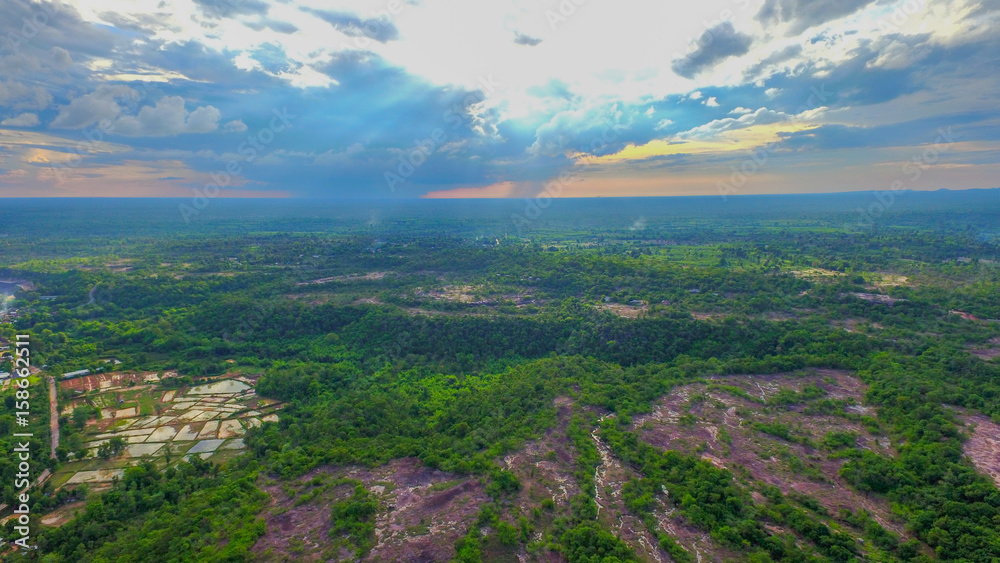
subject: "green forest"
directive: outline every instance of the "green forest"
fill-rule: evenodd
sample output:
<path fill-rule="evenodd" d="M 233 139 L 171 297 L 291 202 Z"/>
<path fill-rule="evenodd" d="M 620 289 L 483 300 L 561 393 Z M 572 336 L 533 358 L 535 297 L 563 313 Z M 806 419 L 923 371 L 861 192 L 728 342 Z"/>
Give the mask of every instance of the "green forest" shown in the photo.
<path fill-rule="evenodd" d="M 389 202 L 376 222 L 369 204 L 327 203 L 327 207 L 216 202 L 193 226 L 178 220 L 171 206 L 153 200 L 93 206 L 87 219 L 53 223 L 38 205 L 0 227 L 0 279 L 18 286 L 4 302 L 0 341 L 30 335 L 32 364 L 31 447 L 35 475 L 48 468 L 53 477 L 30 488 L 33 549 L 16 549 L 11 506 L 4 508 L 2 561 L 79 562 L 296 561 L 564 561 L 576 563 L 735 561 L 776 562 L 1000 561 L 1000 252 L 1000 203 L 978 195 L 914 194 L 861 232 L 842 228 L 854 212 L 854 200 L 818 205 L 781 196 L 679 203 L 559 201 L 530 224 L 513 224 L 506 204 L 487 202 L 464 209 Z M 141 454 L 130 417 L 155 419 L 172 433 L 196 419 L 167 420 L 173 397 L 196 397 L 206 385 L 238 380 L 253 388 L 234 411 L 258 419 L 226 455 Z M 14 451 L 16 390 L 4 385 L 0 443 Z M 0 456 L 4 505 L 16 503 L 16 459 Z M 59 446 L 51 452 L 47 382 L 57 381 Z M 105 470 L 117 471 L 112 478 L 82 478 Z"/>

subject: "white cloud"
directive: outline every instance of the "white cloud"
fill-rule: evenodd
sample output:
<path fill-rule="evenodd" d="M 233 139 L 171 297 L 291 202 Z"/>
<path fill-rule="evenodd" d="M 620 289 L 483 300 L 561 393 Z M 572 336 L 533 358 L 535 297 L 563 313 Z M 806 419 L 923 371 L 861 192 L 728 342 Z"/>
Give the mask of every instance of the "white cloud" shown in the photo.
<path fill-rule="evenodd" d="M 721 132 L 738 129 L 743 129 L 755 125 L 769 124 L 788 120 L 790 116 L 782 112 L 775 111 L 762 107 L 754 112 L 743 115 L 737 118 L 730 117 L 719 119 L 691 129 L 681 134 L 680 138 L 691 139 L 715 139 Z"/>
<path fill-rule="evenodd" d="M 32 127 L 39 124 L 39 119 L 36 113 L 25 113 L 13 118 L 9 118 L 2 121 L 0 125 L 18 127 Z"/>
<path fill-rule="evenodd" d="M 118 117 L 124 111 L 118 101 L 138 99 L 139 93 L 131 88 L 123 85 L 114 85 L 102 84 L 93 92 L 74 99 L 68 104 L 59 108 L 59 112 L 51 125 L 55 128 L 79 129 L 104 120 L 112 120 Z"/>
<path fill-rule="evenodd" d="M 0 106 L 9 106 L 16 109 L 44 109 L 51 103 L 52 97 L 44 88 L 37 86 L 27 86 L 19 82 L 0 80 Z"/>
<path fill-rule="evenodd" d="M 57 46 L 53 46 L 51 50 L 51 54 L 54 66 L 59 69 L 65 69 L 71 66 L 73 62 L 72 58 L 67 50 Z"/>
<path fill-rule="evenodd" d="M 248 126 L 199 101 L 206 94 L 226 112 L 254 97 L 264 105 L 303 95 L 294 88 L 316 86 L 298 107 L 317 125 L 294 140 L 316 152 L 299 160 L 348 167 L 411 142 L 409 129 L 367 126 L 372 119 L 371 108 L 395 110 L 430 119 L 427 129 L 441 124 L 440 109 L 421 97 L 427 92 L 462 93 L 462 89 L 480 89 L 483 79 L 503 85 L 474 108 L 475 139 L 453 138 L 440 153 L 453 149 L 474 168 L 475 159 L 504 169 L 494 175 L 540 174 L 534 167 L 509 165 L 515 153 L 526 162 L 536 155 L 560 156 L 578 150 L 606 126 L 635 123 L 626 141 L 640 145 L 660 133 L 690 130 L 679 137 L 714 134 L 773 120 L 829 121 L 836 116 L 848 126 L 873 122 L 843 115 L 843 104 L 854 103 L 876 119 L 899 122 L 898 112 L 872 109 L 857 91 L 880 79 L 879 71 L 910 68 L 916 63 L 937 64 L 936 48 L 967 42 L 974 24 L 987 31 L 997 14 L 981 10 L 977 0 L 921 1 L 922 9 L 896 22 L 893 17 L 906 0 L 880 0 L 832 19 L 801 10 L 815 9 L 804 0 L 704 0 L 679 11 L 668 3 L 639 0 L 612 3 L 511 0 L 485 4 L 456 0 L 401 0 L 399 13 L 384 15 L 387 0 L 340 0 L 325 20 L 312 9 L 331 9 L 325 0 L 235 0 L 258 11 L 233 9 L 232 0 L 138 0 L 113 6 L 123 17 L 113 17 L 106 2 L 71 0 L 85 20 L 119 26 L 115 50 L 97 53 L 61 42 L 68 50 L 36 40 L 38 69 L 53 70 L 45 83 L 62 106 L 45 113 L 53 104 L 46 90 L 0 79 L 0 112 L 6 125 L 43 121 L 57 128 L 83 128 L 104 119 L 121 135 L 162 137 L 217 131 L 233 133 L 217 150 L 234 150 L 230 142 Z M 684 79 L 671 71 L 671 61 L 682 60 L 707 30 L 720 30 L 720 14 L 728 11 L 726 32 L 744 45 L 695 68 Z M 952 101 L 974 72 L 989 87 L 966 95 L 980 104 L 990 100 L 980 92 L 995 91 L 995 79 L 970 61 L 950 80 L 914 75 L 913 83 L 922 94 L 930 83 L 957 93 L 938 96 L 951 110 L 969 107 Z M 787 101 L 810 85 L 823 88 L 825 72 L 830 87 L 841 87 L 830 107 L 801 112 Z M 346 50 L 363 51 L 376 63 L 356 74 L 352 68 L 331 79 L 329 63 Z M 125 84 L 157 79 L 173 98 L 139 100 Z M 754 17 L 763 2 L 798 7 L 776 16 L 780 24 L 766 27 Z M 560 25 L 550 27 L 544 13 L 563 5 L 576 7 Z M 4 73 L 4 68 L 30 69 L 18 60 L 0 56 L 0 76 L 28 76 L 27 69 Z M 363 29 L 364 22 L 385 17 L 383 41 Z M 785 35 L 785 30 L 806 16 L 811 29 L 799 36 Z M 705 114 L 724 116 L 718 97 L 727 100 L 730 118 L 706 123 Z M 598 114 L 590 108 L 618 107 L 627 117 Z M 763 136 L 785 126 L 778 124 L 740 133 Z M 210 18 L 197 4 L 230 7 Z M 293 168 L 295 160 L 275 149 L 268 154 Z M 853 84 L 842 75 L 853 69 L 866 74 Z M 284 33 L 260 17 L 264 14 L 286 24 Z M 186 60 L 203 46 L 207 55 L 196 63 Z M 923 104 L 907 112 L 912 115 L 932 115 Z M 79 85 L 66 91 L 56 89 L 72 79 Z M 868 69 L 844 63 L 868 59 Z M 103 81 L 106 85 L 87 95 L 87 89 Z M 681 100 L 679 107 L 668 107 L 664 100 Z M 172 146 L 191 148 L 184 138 Z M 613 17 L 621 13 L 640 14 L 634 18 Z M 899 108 L 898 98 L 883 104 Z M 513 132 L 501 140 L 497 131 Z M 887 17 L 893 26 L 879 28 Z M 360 139 L 370 146 L 350 145 Z"/>
<path fill-rule="evenodd" d="M 217 130 L 221 114 L 218 109 L 212 106 L 199 107 L 189 113 L 185 110 L 185 102 L 180 96 L 163 97 L 153 106 L 144 106 L 136 116 L 123 116 L 116 120 L 112 129 L 114 133 L 130 136 L 148 136 L 152 137 L 171 136 L 187 133 L 209 133 Z"/>
<path fill-rule="evenodd" d="M 247 126 L 240 120 L 235 120 L 227 122 L 222 128 L 224 132 L 243 132 L 247 130 Z"/>

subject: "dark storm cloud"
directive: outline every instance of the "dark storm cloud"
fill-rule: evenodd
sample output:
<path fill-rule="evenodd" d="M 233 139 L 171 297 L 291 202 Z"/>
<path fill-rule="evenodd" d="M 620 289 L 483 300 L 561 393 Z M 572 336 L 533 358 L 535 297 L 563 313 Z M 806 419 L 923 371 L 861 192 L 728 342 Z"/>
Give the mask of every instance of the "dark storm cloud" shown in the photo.
<path fill-rule="evenodd" d="M 724 59 L 745 54 L 748 50 L 753 41 L 752 36 L 736 31 L 730 22 L 722 22 L 704 32 L 696 42 L 694 49 L 685 56 L 672 62 L 672 68 L 675 73 L 686 78 L 691 78 L 703 71 L 708 69 Z"/>

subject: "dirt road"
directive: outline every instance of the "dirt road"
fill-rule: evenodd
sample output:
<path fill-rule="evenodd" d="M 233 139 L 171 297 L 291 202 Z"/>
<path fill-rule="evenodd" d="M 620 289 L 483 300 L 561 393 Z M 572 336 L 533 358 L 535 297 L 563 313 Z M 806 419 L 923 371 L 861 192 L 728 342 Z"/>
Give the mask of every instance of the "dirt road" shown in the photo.
<path fill-rule="evenodd" d="M 56 458 L 56 453 L 59 443 L 59 438 L 58 409 L 56 383 L 54 377 L 48 376 L 49 389 L 50 411 L 50 422 L 51 444 L 50 458 Z"/>

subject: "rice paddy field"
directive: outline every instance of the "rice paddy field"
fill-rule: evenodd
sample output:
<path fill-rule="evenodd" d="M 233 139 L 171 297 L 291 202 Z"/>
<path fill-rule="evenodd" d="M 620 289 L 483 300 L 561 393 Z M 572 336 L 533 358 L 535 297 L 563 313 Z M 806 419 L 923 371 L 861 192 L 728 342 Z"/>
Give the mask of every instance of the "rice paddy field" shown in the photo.
<path fill-rule="evenodd" d="M 89 420 L 84 429 L 84 446 L 89 454 L 83 459 L 63 464 L 52 480 L 56 487 L 86 483 L 98 486 L 121 476 L 128 466 L 146 458 L 162 468 L 193 456 L 220 462 L 230 459 L 245 449 L 243 438 L 247 430 L 267 421 L 278 421 L 279 402 L 257 397 L 252 379 L 242 376 L 226 376 L 200 385 L 170 389 L 147 375 L 142 385 L 136 385 L 137 378 L 116 378 L 123 386 L 97 385 L 90 391 L 77 391 L 79 397 L 61 406 L 63 415 L 70 415 L 76 407 L 87 405 L 98 409 L 101 416 Z M 99 446 L 116 437 L 122 438 L 126 444 L 122 452 L 107 459 L 98 456 Z M 80 383 L 75 381 L 70 387 L 80 389 Z"/>

